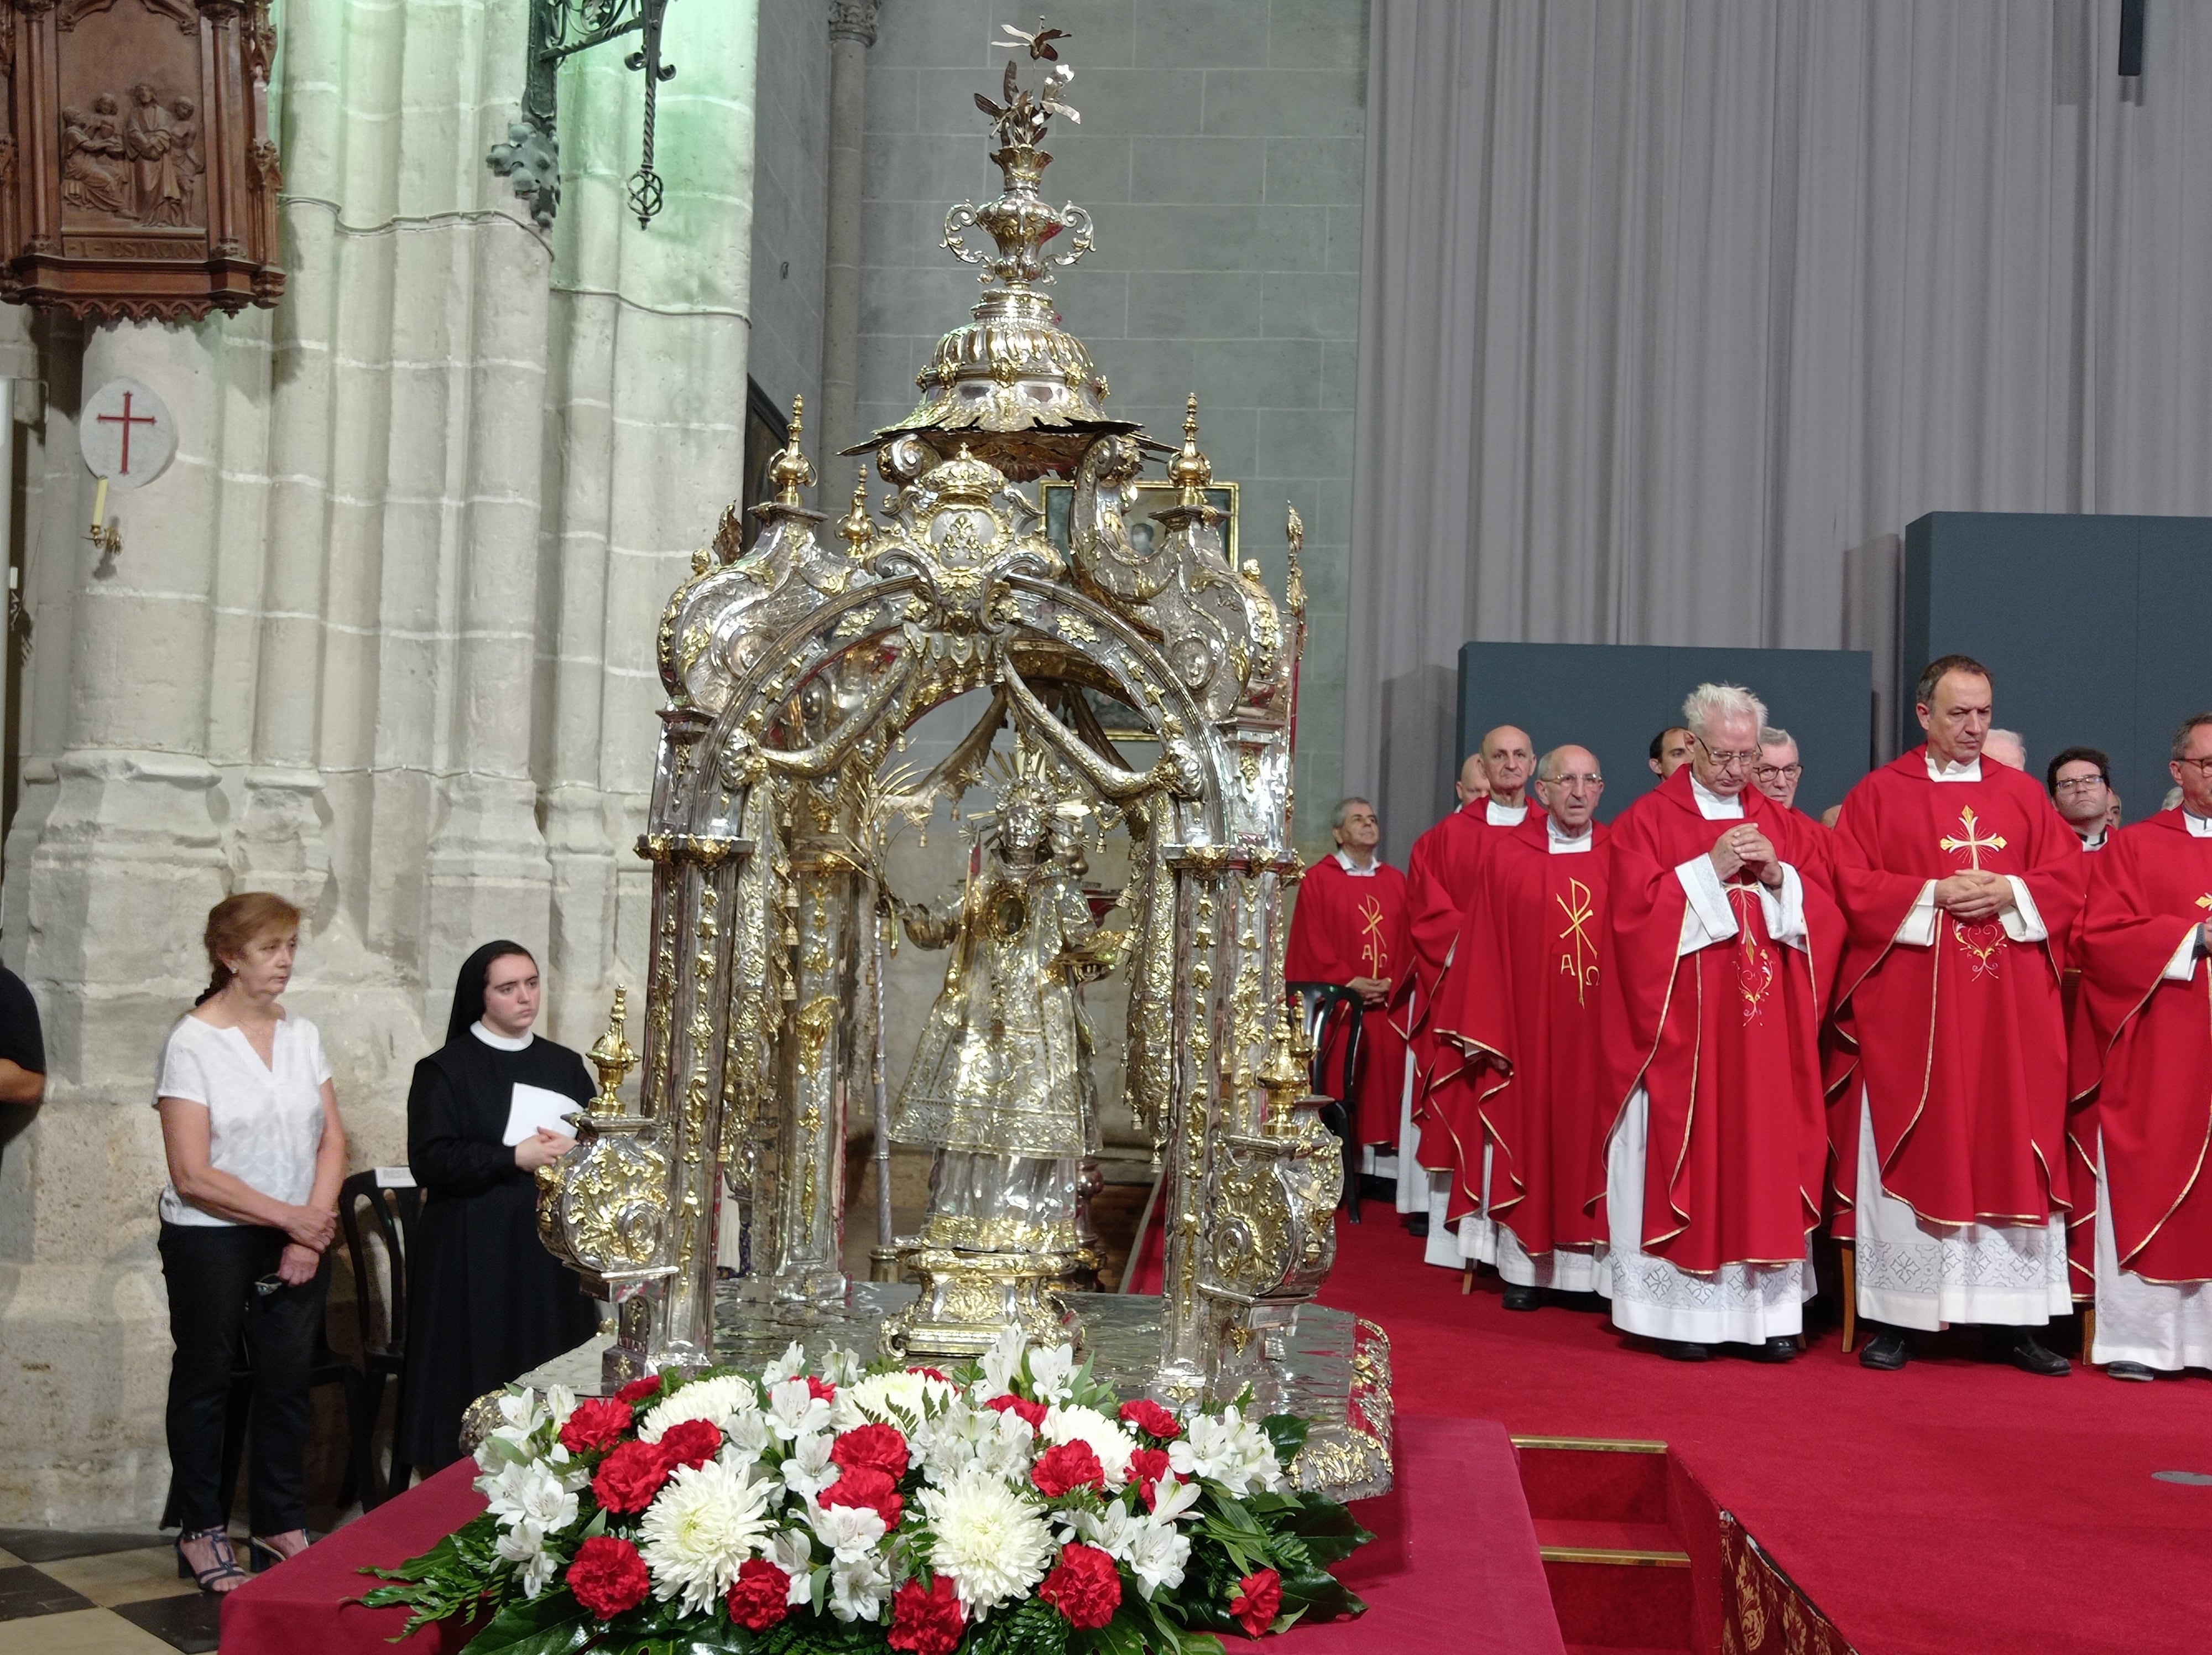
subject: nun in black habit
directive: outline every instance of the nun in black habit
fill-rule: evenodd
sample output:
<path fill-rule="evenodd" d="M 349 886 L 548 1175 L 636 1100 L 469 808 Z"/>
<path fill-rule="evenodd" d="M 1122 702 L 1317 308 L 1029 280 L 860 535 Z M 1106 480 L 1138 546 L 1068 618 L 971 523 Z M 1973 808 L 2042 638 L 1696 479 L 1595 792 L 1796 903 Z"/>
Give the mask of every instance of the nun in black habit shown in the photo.
<path fill-rule="evenodd" d="M 460 967 L 445 1046 L 417 1063 L 408 1102 L 410 1168 L 425 1198 L 410 1243 L 408 1323 L 395 1446 L 395 1463 L 436 1469 L 458 1458 L 460 1418 L 468 1403 L 593 1336 L 597 1314 L 574 1274 L 546 1251 L 535 1228 L 535 1170 L 574 1146 L 560 1116 L 584 1105 L 595 1093 L 578 1052 L 531 1033 L 538 1007 L 538 971 L 533 958 L 520 944 L 501 940 L 478 947 Z"/>

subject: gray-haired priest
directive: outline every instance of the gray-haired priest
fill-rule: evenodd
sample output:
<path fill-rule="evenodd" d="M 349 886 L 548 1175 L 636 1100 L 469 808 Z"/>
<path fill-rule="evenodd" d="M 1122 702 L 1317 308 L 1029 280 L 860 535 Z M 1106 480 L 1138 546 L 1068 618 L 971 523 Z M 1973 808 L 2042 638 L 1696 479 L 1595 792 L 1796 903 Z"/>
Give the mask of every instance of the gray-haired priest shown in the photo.
<path fill-rule="evenodd" d="M 1616 1117 L 1607 1147 L 1608 1273 L 1614 1323 L 1626 1330 L 1656 1339 L 1677 1360 L 1704 1360 L 1715 1342 L 1747 1343 L 1764 1360 L 1790 1360 L 1814 1285 L 1807 1236 L 1819 1220 L 1826 1147 L 1818 1037 L 1826 989 L 1843 934 L 1814 825 L 1749 787 L 1766 709 L 1740 686 L 1704 684 L 1685 703 L 1693 745 L 1690 763 L 1628 808 L 1612 825 L 1607 957 L 1603 969 L 1605 1053 Z"/>
<path fill-rule="evenodd" d="M 2155 1372 L 2212 1366 L 2212 1180 L 2202 1176 L 2212 1120 L 2212 712 L 2191 718 L 2173 737 L 2169 765 L 2183 792 L 2180 805 L 2118 831 L 2094 864 L 2081 938 L 2081 995 L 2093 1035 L 2075 1047 L 2076 1096 L 2100 1079 L 2094 1263 L 2097 1315 L 2093 1359 L 2115 1378 L 2148 1380 Z"/>

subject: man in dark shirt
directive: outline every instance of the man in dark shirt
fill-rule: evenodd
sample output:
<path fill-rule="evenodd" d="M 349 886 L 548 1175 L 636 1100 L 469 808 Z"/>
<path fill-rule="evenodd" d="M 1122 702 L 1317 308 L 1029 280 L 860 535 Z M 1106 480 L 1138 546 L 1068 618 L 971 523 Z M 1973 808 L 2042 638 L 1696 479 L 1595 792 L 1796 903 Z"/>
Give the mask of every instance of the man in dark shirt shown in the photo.
<path fill-rule="evenodd" d="M 37 1007 L 26 984 L 12 972 L 0 966 L 0 1147 L 24 1129 L 44 1095 L 46 1061 Z"/>

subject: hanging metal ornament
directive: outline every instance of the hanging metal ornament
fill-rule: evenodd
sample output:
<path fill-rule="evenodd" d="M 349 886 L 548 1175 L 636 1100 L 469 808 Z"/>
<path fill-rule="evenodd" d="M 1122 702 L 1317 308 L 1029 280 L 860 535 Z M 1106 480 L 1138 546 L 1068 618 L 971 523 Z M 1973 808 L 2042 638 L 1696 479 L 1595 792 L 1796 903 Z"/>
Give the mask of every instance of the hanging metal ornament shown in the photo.
<path fill-rule="evenodd" d="M 641 35 L 641 45 L 625 58 L 625 67 L 646 76 L 641 167 L 628 179 L 627 198 L 642 228 L 662 209 L 665 186 L 653 167 L 658 85 L 675 77 L 675 66 L 661 62 L 662 33 L 669 0 L 530 0 L 526 78 L 520 118 L 510 125 L 507 139 L 492 147 L 487 161 L 495 171 L 512 179 L 515 193 L 531 201 L 533 218 L 542 229 L 551 228 L 560 201 L 557 129 L 557 76 L 560 62 L 569 57 L 634 33 Z"/>

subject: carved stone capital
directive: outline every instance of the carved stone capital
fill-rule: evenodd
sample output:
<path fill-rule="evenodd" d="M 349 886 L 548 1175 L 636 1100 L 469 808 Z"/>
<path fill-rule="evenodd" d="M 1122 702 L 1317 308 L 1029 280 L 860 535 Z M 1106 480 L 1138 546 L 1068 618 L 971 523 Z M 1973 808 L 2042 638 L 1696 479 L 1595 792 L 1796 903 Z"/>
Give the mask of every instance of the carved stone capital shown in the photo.
<path fill-rule="evenodd" d="M 831 39 L 857 40 L 864 46 L 872 46 L 876 43 L 878 0 L 830 0 L 829 30 Z"/>

